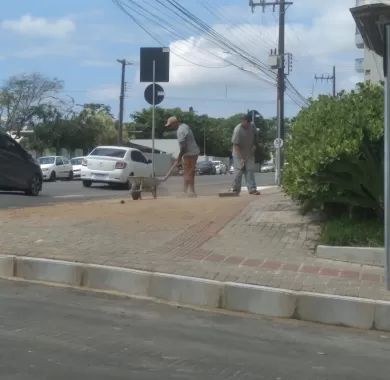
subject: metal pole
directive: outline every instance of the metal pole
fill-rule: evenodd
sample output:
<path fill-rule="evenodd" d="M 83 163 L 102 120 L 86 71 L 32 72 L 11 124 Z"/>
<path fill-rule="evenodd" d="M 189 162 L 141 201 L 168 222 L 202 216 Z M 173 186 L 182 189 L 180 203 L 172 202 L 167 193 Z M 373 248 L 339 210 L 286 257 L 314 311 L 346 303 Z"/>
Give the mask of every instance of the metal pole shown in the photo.
<path fill-rule="evenodd" d="M 124 104 L 125 83 L 125 72 L 126 60 L 124 59 L 122 60 L 116 60 L 121 64 L 122 68 L 121 75 L 121 84 L 120 101 L 119 118 L 118 139 L 118 145 L 122 145 L 123 143 L 123 124 Z"/>
<path fill-rule="evenodd" d="M 385 173 L 384 203 L 385 221 L 384 225 L 385 231 L 385 277 L 387 290 L 390 290 L 390 213 L 390 77 L 390 24 L 385 24 L 385 56 L 384 56 L 386 68 L 385 69 L 386 76 L 385 81 L 385 122 L 384 131 L 385 141 L 384 145 L 385 155 L 384 163 L 385 169 Z"/>
<path fill-rule="evenodd" d="M 333 97 L 336 97 L 336 68 L 337 67 L 333 66 Z"/>
<path fill-rule="evenodd" d="M 285 0 L 280 0 L 279 9 L 279 30 L 278 53 L 279 58 L 278 77 L 278 81 L 277 108 L 278 134 L 278 138 L 284 140 L 284 102 L 285 80 L 284 68 L 285 64 Z M 276 183 L 280 187 L 282 180 L 283 156 L 282 147 L 278 147 L 277 150 L 277 157 L 278 155 L 276 175 L 277 176 Z"/>
<path fill-rule="evenodd" d="M 204 156 L 206 159 L 206 125 L 204 125 L 204 133 L 203 150 Z"/>
<path fill-rule="evenodd" d="M 154 155 L 155 147 L 155 69 L 156 63 L 154 59 L 153 61 L 153 95 L 152 114 L 152 174 L 154 178 L 155 176 L 155 153 Z"/>

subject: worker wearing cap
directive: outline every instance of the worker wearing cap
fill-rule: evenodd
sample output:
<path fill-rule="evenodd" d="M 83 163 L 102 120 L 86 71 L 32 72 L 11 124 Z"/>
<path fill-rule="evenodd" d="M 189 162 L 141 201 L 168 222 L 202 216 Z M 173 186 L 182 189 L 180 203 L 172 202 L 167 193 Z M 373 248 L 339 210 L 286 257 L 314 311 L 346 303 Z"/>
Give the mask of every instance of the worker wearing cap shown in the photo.
<path fill-rule="evenodd" d="M 195 175 L 197 159 L 200 151 L 190 127 L 187 124 L 181 123 L 174 115 L 167 120 L 166 127 L 172 129 L 177 129 L 177 137 L 180 148 L 180 152 L 175 162 L 174 166 L 178 166 L 183 160 L 184 178 L 184 193 L 192 197 L 196 196 L 195 187 Z"/>
<path fill-rule="evenodd" d="M 237 194 L 240 194 L 242 183 L 242 176 L 245 175 L 246 183 L 249 194 L 254 195 L 260 195 L 260 193 L 257 189 L 254 172 L 255 168 L 255 154 L 257 143 L 257 132 L 255 127 L 251 122 L 251 115 L 248 114 L 243 116 L 241 123 L 235 127 L 232 138 L 233 150 L 233 156 L 235 176 L 232 188 L 232 191 Z"/>

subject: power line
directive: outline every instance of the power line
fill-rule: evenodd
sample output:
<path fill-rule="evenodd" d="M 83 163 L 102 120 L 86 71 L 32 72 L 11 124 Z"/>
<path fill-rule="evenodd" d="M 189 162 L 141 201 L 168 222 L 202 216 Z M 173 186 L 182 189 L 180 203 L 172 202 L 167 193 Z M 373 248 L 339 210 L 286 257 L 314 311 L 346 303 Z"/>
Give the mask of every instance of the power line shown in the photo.
<path fill-rule="evenodd" d="M 122 3 L 126 0 L 113 0 L 113 2 L 121 8 L 123 12 L 127 14 L 132 20 L 134 22 L 159 44 L 163 45 L 162 40 L 154 35 L 151 31 L 147 28 L 130 12 L 132 10 L 136 13 L 146 18 L 150 21 L 158 22 L 158 25 L 167 30 L 166 26 L 157 17 L 155 21 L 153 18 L 155 15 L 145 8 L 136 3 L 134 0 L 127 0 L 127 2 L 137 6 L 138 9 L 131 9 L 129 10 L 127 5 Z M 191 24 L 199 31 L 206 32 L 209 36 L 211 28 L 208 26 L 200 26 L 193 21 Z M 231 61 L 211 53 L 213 55 L 217 58 L 226 62 L 230 65 L 234 66 L 238 68 L 243 71 L 249 71 L 242 67 L 238 65 Z M 258 76 L 258 79 L 270 82 L 271 84 L 274 79 L 269 73 L 270 72 L 265 72 L 269 79 Z M 187 61 L 187 62 L 199 65 L 177 53 L 173 51 L 172 53 Z M 176 3 L 175 8 L 172 12 L 180 17 L 180 13 L 177 9 Z M 167 5 L 162 3 L 160 0 L 154 0 L 158 3 L 164 6 L 164 8 L 167 8 Z M 216 41 L 220 46 L 220 41 L 218 35 L 216 39 L 210 41 Z M 251 61 L 249 61 L 252 65 L 258 68 L 258 64 Z M 141 10 L 147 13 L 146 15 L 139 11 Z M 260 70 L 264 73 L 264 69 L 262 66 Z M 178 37 L 183 38 L 183 37 L 176 34 L 176 38 Z M 228 48 L 225 41 L 224 46 Z M 193 18 L 190 14 L 189 19 Z M 200 65 L 206 67 L 207 69 L 206 65 Z"/>

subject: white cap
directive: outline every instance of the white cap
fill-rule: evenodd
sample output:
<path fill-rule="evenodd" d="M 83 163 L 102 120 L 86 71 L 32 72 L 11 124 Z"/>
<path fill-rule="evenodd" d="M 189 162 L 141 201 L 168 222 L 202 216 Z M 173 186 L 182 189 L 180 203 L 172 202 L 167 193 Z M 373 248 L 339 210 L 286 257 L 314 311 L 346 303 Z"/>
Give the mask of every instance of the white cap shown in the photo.
<path fill-rule="evenodd" d="M 173 116 L 169 117 L 166 124 L 165 123 L 165 127 L 169 127 L 171 125 L 176 122 L 178 122 L 178 118 L 177 120 L 176 116 Z"/>

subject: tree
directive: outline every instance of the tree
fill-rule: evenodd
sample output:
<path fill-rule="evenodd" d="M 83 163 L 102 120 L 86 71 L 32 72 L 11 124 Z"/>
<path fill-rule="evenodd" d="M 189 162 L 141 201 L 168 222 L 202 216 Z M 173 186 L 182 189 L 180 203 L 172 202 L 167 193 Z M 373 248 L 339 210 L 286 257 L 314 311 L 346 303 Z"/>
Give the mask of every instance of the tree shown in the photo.
<path fill-rule="evenodd" d="M 156 119 L 156 138 L 176 138 L 175 132 L 167 130 L 165 127 L 166 120 L 173 115 L 177 117 L 183 122 L 191 126 L 195 138 L 200 148 L 202 154 L 204 154 L 204 139 L 206 139 L 206 151 L 207 155 L 222 157 L 230 156 L 232 148 L 231 139 L 234 127 L 240 123 L 242 118 L 242 114 L 237 114 L 227 118 L 213 118 L 206 115 L 200 115 L 196 113 L 192 107 L 188 111 L 184 111 L 179 108 L 169 109 L 165 109 L 157 107 L 155 115 Z M 130 115 L 134 121 L 127 126 L 128 134 L 133 138 L 151 138 L 152 134 L 152 109 L 148 108 Z M 270 151 L 269 147 L 275 137 L 276 136 L 272 136 L 270 142 L 267 121 L 259 114 L 256 120 L 256 127 L 260 131 L 259 136 L 259 148 L 256 154 L 256 158 L 257 162 L 262 162 L 270 157 Z"/>
<path fill-rule="evenodd" d="M 62 82 L 55 78 L 51 79 L 47 78 L 41 74 L 36 73 L 10 77 L 3 87 L 0 90 L 0 126 L 7 131 L 12 130 L 19 134 L 23 127 L 30 125 L 35 115 L 37 108 L 43 104 L 54 104 L 59 101 L 54 95 L 63 88 Z"/>
<path fill-rule="evenodd" d="M 103 104 L 90 103 L 84 105 L 82 111 L 75 117 L 73 121 L 76 125 L 74 138 L 73 140 L 78 142 L 78 147 L 83 149 L 84 153 L 85 154 L 97 145 L 115 145 L 117 142 L 117 131 L 115 127 L 115 123 L 112 115 L 110 107 Z"/>
<path fill-rule="evenodd" d="M 30 144 L 31 148 L 40 152 L 45 148 L 54 148 L 59 155 L 62 147 L 72 152 L 76 149 L 83 149 L 85 154 L 97 145 L 115 145 L 117 137 L 114 120 L 109 106 L 93 103 L 84 105 L 82 110 L 78 113 L 70 109 L 52 105 L 41 105 L 35 109 L 34 126 L 34 136 Z"/>

